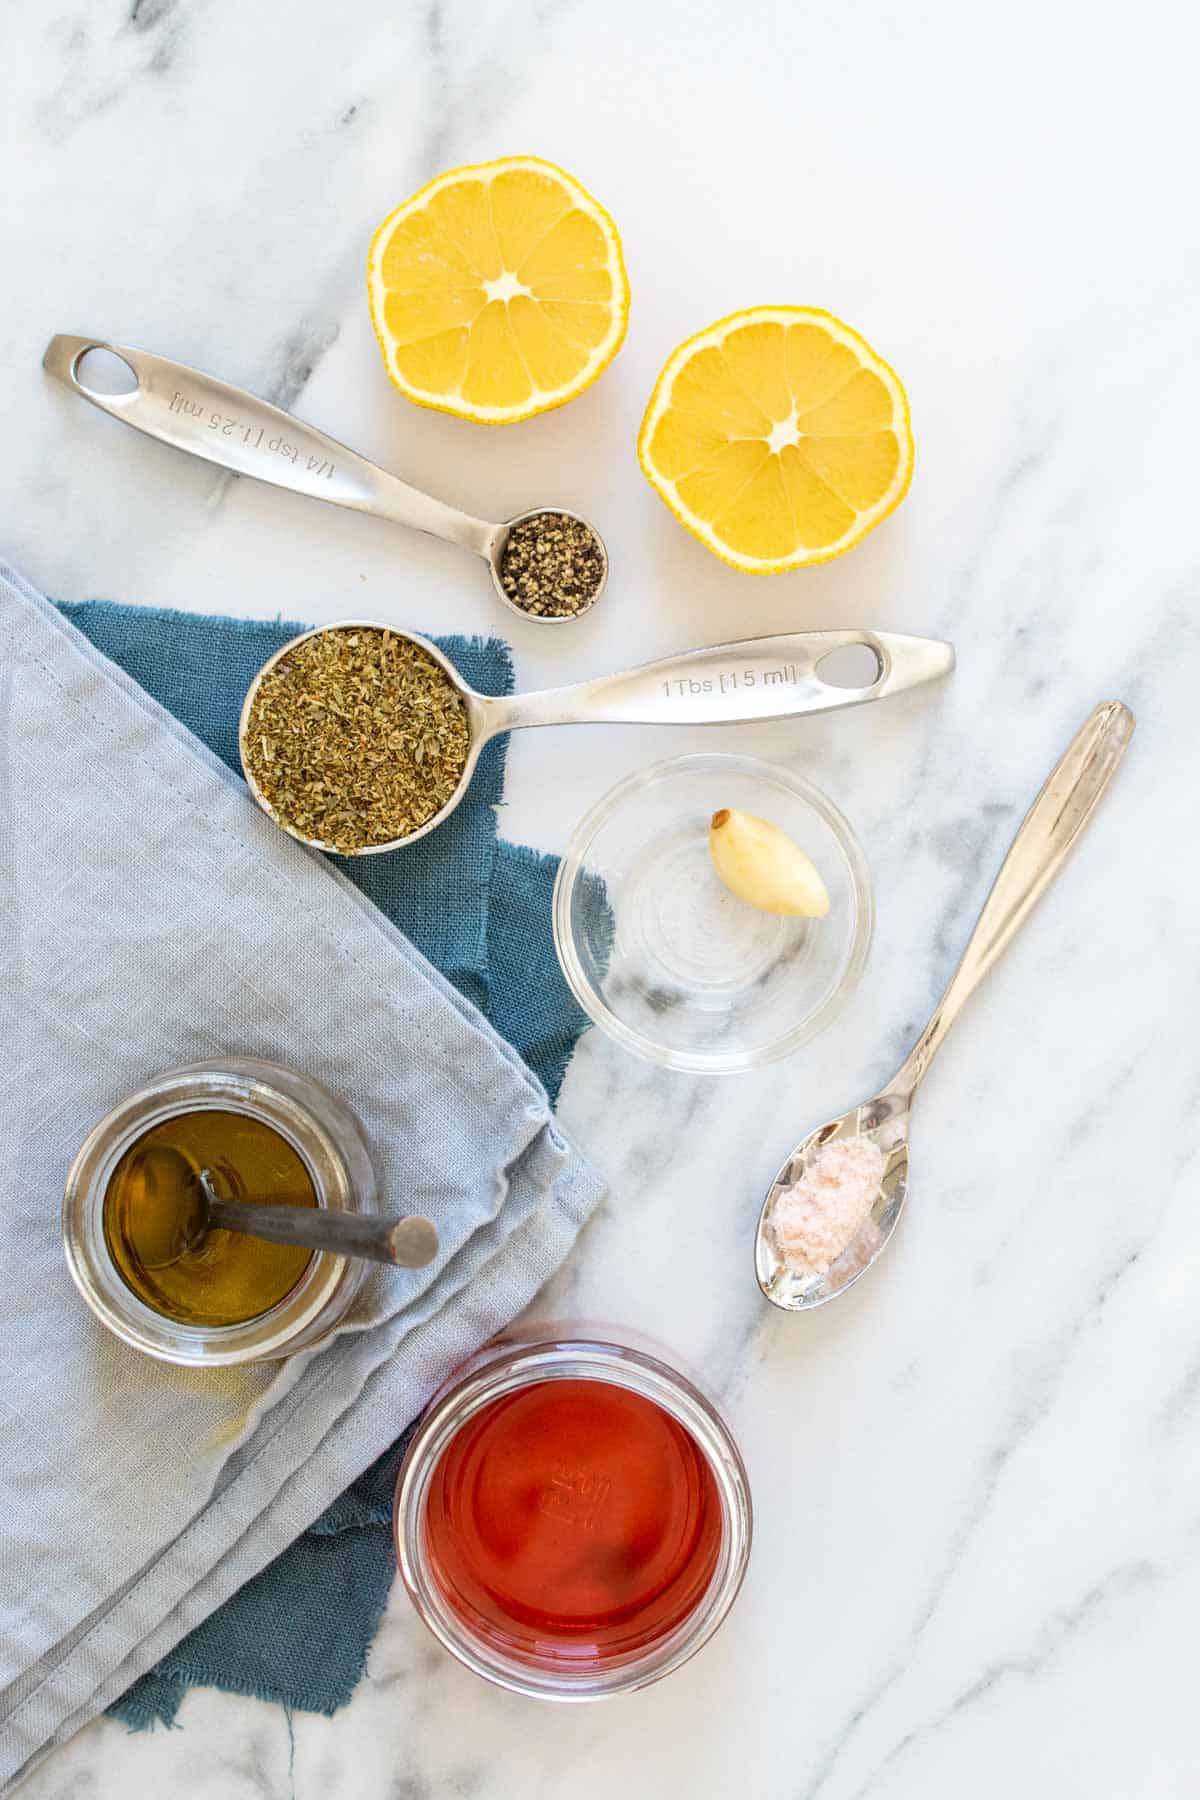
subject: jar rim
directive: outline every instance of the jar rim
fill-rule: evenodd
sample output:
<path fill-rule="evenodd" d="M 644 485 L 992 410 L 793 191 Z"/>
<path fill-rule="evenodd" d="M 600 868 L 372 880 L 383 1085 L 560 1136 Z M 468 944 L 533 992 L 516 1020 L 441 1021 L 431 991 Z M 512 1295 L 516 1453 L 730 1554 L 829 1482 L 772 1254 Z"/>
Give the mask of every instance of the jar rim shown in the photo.
<path fill-rule="evenodd" d="M 562 1701 L 591 1701 L 643 1688 L 671 1673 L 698 1652 L 728 1615 L 744 1578 L 752 1536 L 752 1509 L 747 1471 L 727 1424 L 699 1388 L 661 1356 L 644 1348 L 598 1337 L 555 1336 L 494 1341 L 450 1378 L 430 1403 L 409 1445 L 397 1478 L 393 1511 L 393 1532 L 398 1568 L 416 1612 L 448 1652 L 475 1673 L 501 1687 L 531 1697 Z M 685 1618 L 649 1644 L 610 1656 L 601 1667 L 529 1662 L 482 1638 L 452 1609 L 433 1575 L 424 1526 L 431 1481 L 445 1451 L 466 1422 L 495 1399 L 553 1380 L 590 1380 L 614 1384 L 657 1404 L 684 1429 L 706 1459 L 721 1507 L 721 1535 L 716 1564 L 703 1594 Z"/>

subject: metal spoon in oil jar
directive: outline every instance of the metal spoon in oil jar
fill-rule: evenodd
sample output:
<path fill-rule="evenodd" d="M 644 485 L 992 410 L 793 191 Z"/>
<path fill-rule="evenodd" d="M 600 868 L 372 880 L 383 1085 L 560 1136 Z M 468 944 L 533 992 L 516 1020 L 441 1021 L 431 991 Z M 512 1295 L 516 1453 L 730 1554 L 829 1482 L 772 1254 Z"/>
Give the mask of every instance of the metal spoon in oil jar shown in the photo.
<path fill-rule="evenodd" d="M 846 1291 L 879 1257 L 895 1230 L 908 1191 L 908 1118 L 914 1095 L 933 1058 L 962 1007 L 1011 941 L 1060 869 L 1114 775 L 1134 730 L 1134 715 L 1120 702 L 1107 700 L 1093 711 L 1044 785 L 1023 822 L 999 872 L 956 971 L 912 1052 L 881 1094 L 815 1129 L 795 1147 L 774 1179 L 761 1211 L 755 1246 L 755 1273 L 764 1297 L 783 1310 L 797 1312 L 816 1307 Z M 857 1148 L 849 1153 L 867 1166 L 882 1161 L 878 1190 L 871 1210 L 853 1241 L 824 1272 L 790 1267 L 781 1254 L 771 1224 L 778 1197 L 801 1180 L 827 1145 L 852 1141 Z"/>
<path fill-rule="evenodd" d="M 212 1173 L 207 1168 L 195 1171 L 189 1166 L 181 1185 L 178 1166 L 171 1167 L 171 1188 L 187 1187 L 190 1205 L 175 1227 L 169 1253 L 149 1267 L 163 1267 L 199 1244 L 210 1230 L 221 1229 L 267 1242 L 375 1261 L 403 1268 L 424 1267 L 438 1255 L 439 1237 L 433 1222 L 425 1216 L 383 1217 L 281 1203 L 250 1204 L 225 1200 L 217 1193 Z M 146 1154 L 146 1179 L 148 1187 L 155 1185 L 154 1159 L 172 1159 L 173 1166 L 186 1163 L 178 1152 L 161 1146 Z"/>
<path fill-rule="evenodd" d="M 60 334 L 51 339 L 42 359 L 46 372 L 93 405 L 151 437 L 232 472 L 427 533 L 475 553 L 487 562 L 496 594 L 509 609 L 539 624 L 561 624 L 581 617 L 595 605 L 607 583 L 608 557 L 601 535 L 583 517 L 559 505 L 535 508 L 499 523 L 476 518 L 412 486 L 322 432 L 264 400 L 185 365 L 136 349 L 94 337 Z M 538 611 L 514 598 L 505 586 L 505 554 L 513 529 L 544 518 L 551 533 L 560 519 L 574 525 L 587 581 L 567 603 L 571 610 Z M 108 364 L 104 386 L 87 361 L 94 352 L 98 365 Z"/>

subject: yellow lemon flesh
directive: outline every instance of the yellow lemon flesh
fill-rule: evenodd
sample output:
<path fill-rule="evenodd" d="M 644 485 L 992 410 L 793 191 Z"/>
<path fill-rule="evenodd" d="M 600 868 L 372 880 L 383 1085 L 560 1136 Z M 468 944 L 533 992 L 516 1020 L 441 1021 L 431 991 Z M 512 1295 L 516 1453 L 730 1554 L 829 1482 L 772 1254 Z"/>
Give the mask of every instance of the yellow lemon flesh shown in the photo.
<path fill-rule="evenodd" d="M 573 177 L 549 162 L 534 157 L 515 157 L 451 170 L 428 184 L 390 214 L 375 233 L 368 259 L 368 292 L 375 330 L 390 378 L 413 402 L 484 423 L 512 423 L 565 403 L 591 385 L 617 352 L 628 324 L 629 289 L 617 230 L 608 214 Z"/>
<path fill-rule="evenodd" d="M 709 834 L 709 849 L 717 874 L 726 887 L 741 900 L 763 911 L 786 916 L 822 917 L 828 914 L 830 902 L 825 885 L 813 862 L 785 832 L 771 822 L 735 809 L 722 809 L 713 814 Z"/>
<path fill-rule="evenodd" d="M 826 312 L 802 307 L 761 307 L 731 315 L 681 345 L 669 358 L 657 381 L 639 433 L 639 459 L 646 477 L 672 512 L 713 552 L 741 571 L 771 574 L 831 559 L 852 547 L 901 502 L 911 481 L 913 449 L 907 398 L 898 377 L 858 334 Z"/>

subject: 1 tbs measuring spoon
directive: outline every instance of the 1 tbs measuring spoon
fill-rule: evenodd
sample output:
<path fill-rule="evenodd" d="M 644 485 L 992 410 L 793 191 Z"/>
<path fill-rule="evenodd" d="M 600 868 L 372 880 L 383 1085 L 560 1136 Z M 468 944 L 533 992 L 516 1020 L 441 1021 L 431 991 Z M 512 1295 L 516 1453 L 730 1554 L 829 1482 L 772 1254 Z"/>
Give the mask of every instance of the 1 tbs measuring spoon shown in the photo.
<path fill-rule="evenodd" d="M 1023 822 L 997 876 L 959 964 L 929 1022 L 907 1059 L 881 1094 L 811 1131 L 792 1151 L 773 1182 L 762 1207 L 755 1242 L 755 1273 L 764 1297 L 783 1310 L 797 1312 L 816 1307 L 844 1292 L 877 1260 L 893 1234 L 905 1200 L 908 1182 L 908 1123 L 912 1099 L 933 1058 L 967 1000 L 1005 950 L 1061 867 L 1107 788 L 1131 738 L 1136 721 L 1122 702 L 1107 701 L 1096 707 L 1050 775 Z M 822 1274 L 791 1270 L 777 1252 L 770 1227 L 777 1196 L 803 1176 L 807 1159 L 832 1141 L 862 1138 L 872 1141 L 884 1159 L 879 1189 L 868 1219 L 846 1251 Z"/>
<path fill-rule="evenodd" d="M 438 663 L 463 701 L 467 716 L 470 748 L 457 787 L 438 813 L 406 837 L 363 847 L 348 854 L 379 854 L 419 840 L 443 822 L 463 798 L 482 749 L 494 737 L 523 727 L 606 722 L 691 725 L 774 720 L 856 705 L 892 695 L 948 674 L 954 667 L 954 647 L 942 641 L 869 630 L 848 629 L 768 636 L 686 652 L 571 686 L 500 697 L 482 695 L 469 687 L 440 648 L 421 636 L 372 621 L 343 621 L 301 634 L 277 651 L 258 673 L 246 696 L 239 723 L 239 745 L 247 784 L 263 810 L 294 837 L 314 848 L 331 851 L 336 846 L 302 836 L 276 814 L 251 772 L 247 751 L 250 719 L 258 689 L 267 675 L 303 641 L 329 631 L 377 631 L 416 644 Z M 821 666 L 834 652 L 861 645 L 874 655 L 875 673 L 866 685 L 840 686 L 821 677 Z"/>
<path fill-rule="evenodd" d="M 42 358 L 45 370 L 82 398 L 147 435 L 239 475 L 246 475 L 291 491 L 419 530 L 476 553 L 488 564 L 496 594 L 510 610 L 537 623 L 562 624 L 581 617 L 595 605 L 607 581 L 608 553 L 596 528 L 572 510 L 556 505 L 533 508 L 499 524 L 479 519 L 422 492 L 316 429 L 268 402 L 192 368 L 146 352 L 93 337 L 59 334 L 52 338 Z M 594 594 L 576 611 L 566 615 L 535 614 L 513 601 L 503 587 L 500 568 L 511 528 L 545 514 L 565 517 L 583 525 L 596 541 L 604 568 Z M 84 359 L 95 350 L 122 362 L 135 385 L 115 393 L 87 383 Z"/>

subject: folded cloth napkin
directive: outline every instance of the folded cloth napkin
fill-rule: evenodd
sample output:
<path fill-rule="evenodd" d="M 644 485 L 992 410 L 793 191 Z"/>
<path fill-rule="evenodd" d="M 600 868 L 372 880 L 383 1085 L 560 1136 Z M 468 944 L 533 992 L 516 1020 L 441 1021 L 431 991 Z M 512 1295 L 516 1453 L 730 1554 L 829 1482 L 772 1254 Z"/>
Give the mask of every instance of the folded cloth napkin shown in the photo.
<path fill-rule="evenodd" d="M 394 1575 L 390 1502 L 408 1431 L 292 1544 L 192 1631 L 107 1710 L 136 1729 L 172 1721 L 189 1685 L 210 1685 L 275 1701 L 295 1709 L 330 1713 L 349 1699 L 364 1667 Z M 503 793 L 503 739 L 484 752 L 467 797 L 448 825 L 401 857 L 338 859 L 346 874 L 482 1009 L 542 1080 L 553 1102 L 585 1017 L 571 996 L 556 962 L 550 925 L 550 904 L 557 859 L 497 839 L 494 810 Z M 259 666 L 302 627 L 294 623 L 241 620 L 101 601 L 60 605 L 62 614 L 237 771 L 237 727 L 242 697 Z M 474 688 L 490 693 L 508 692 L 512 685 L 511 657 L 503 641 L 438 640 Z"/>
<path fill-rule="evenodd" d="M 332 1547 L 369 1549 L 352 1528 L 375 1520 L 388 1447 L 450 1367 L 524 1305 L 563 1257 L 602 1189 L 555 1124 L 544 1087 L 489 1022 L 337 867 L 288 840 L 258 811 L 228 768 L 14 574 L 0 576 L 0 1022 L 8 1065 L 0 1099 L 0 1301 L 7 1326 L 0 1404 L 6 1423 L 0 1478 L 0 1783 L 12 1777 L 120 1695 L 323 1516 L 324 1530 L 301 1539 L 300 1581 Z M 418 1196 L 438 1221 L 443 1249 L 428 1271 L 375 1271 L 337 1336 L 282 1363 L 200 1372 L 162 1366 L 127 1349 L 95 1322 L 71 1286 L 61 1252 L 58 1205 L 67 1164 L 91 1124 L 123 1093 L 169 1064 L 235 1051 L 301 1066 L 347 1097 L 372 1139 L 384 1194 Z M 436 893 L 428 919 L 464 987 L 490 999 L 486 895 L 473 953 L 437 915 Z M 473 893 L 489 885 L 476 864 L 460 871 Z"/>

